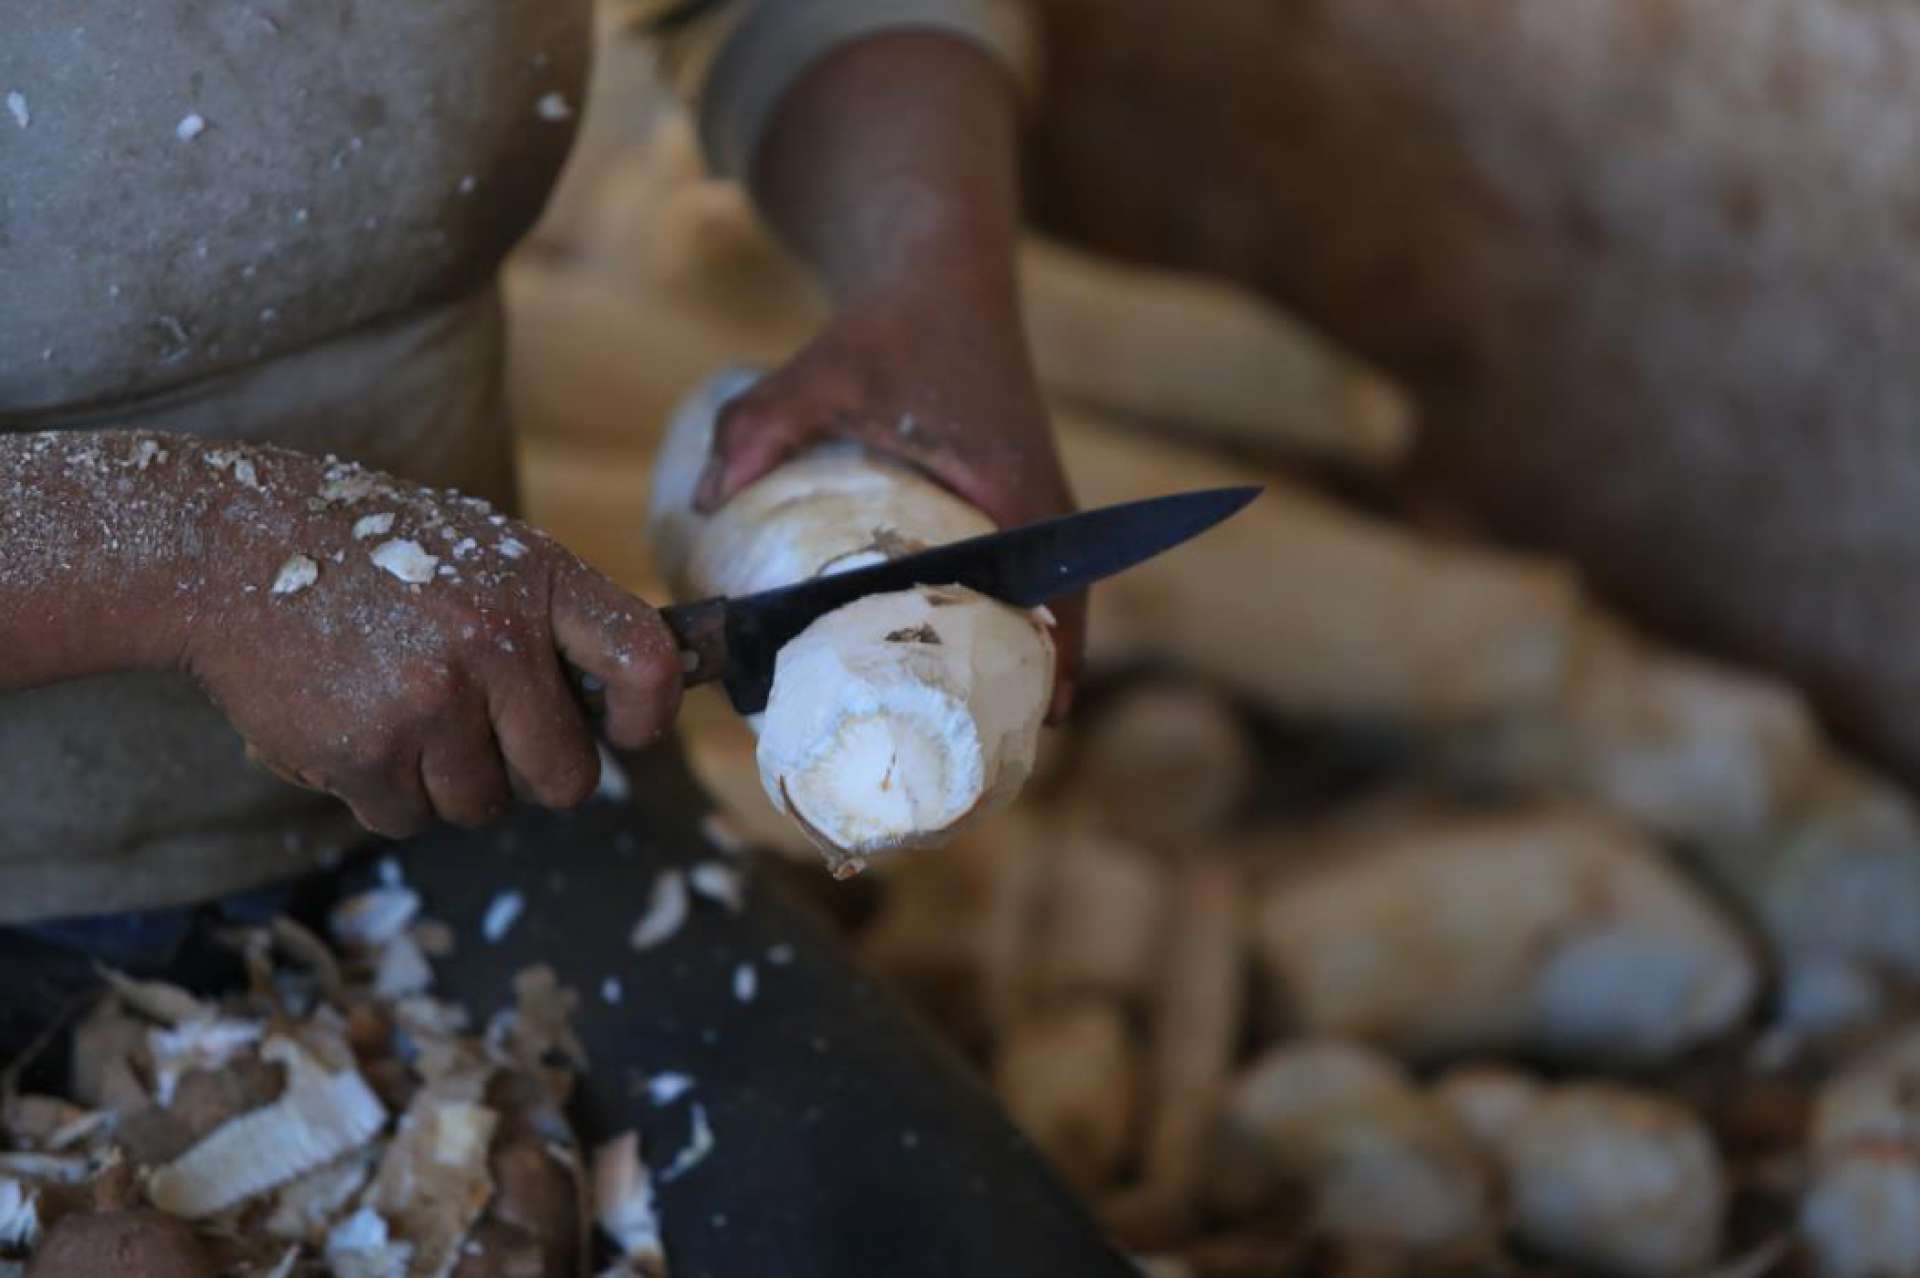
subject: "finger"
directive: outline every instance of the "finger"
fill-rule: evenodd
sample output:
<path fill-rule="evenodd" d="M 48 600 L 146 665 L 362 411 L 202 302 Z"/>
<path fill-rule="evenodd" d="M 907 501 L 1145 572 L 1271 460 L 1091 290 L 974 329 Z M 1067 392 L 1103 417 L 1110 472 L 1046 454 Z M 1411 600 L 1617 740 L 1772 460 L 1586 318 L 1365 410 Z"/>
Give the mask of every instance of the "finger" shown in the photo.
<path fill-rule="evenodd" d="M 1050 726 L 1065 722 L 1070 713 L 1083 667 L 1088 605 L 1088 596 L 1083 592 L 1047 604 L 1057 623 L 1053 631 L 1056 656 L 1055 682 L 1046 721 Z"/>
<path fill-rule="evenodd" d="M 708 515 L 739 491 L 769 473 L 822 435 L 823 414 L 804 405 L 782 404 L 774 394 L 758 389 L 730 403 L 721 413 L 715 425 L 712 454 L 695 493 L 694 504 L 697 512 Z"/>
<path fill-rule="evenodd" d="M 582 708 L 561 672 L 558 655 L 542 645 L 538 651 L 524 651 L 510 666 L 496 672 L 488 683 L 488 708 L 499 750 L 516 783 L 515 792 L 544 807 L 563 809 L 579 806 L 592 793 L 599 779 L 599 757 Z"/>
<path fill-rule="evenodd" d="M 684 671 L 675 639 L 657 612 L 593 570 L 581 565 L 564 572 L 556 583 L 553 599 L 552 624 L 557 644 L 568 662 L 603 683 L 606 712 L 604 733 L 614 745 L 631 751 L 647 747 L 665 735 L 677 715 L 683 693 Z"/>
<path fill-rule="evenodd" d="M 394 839 L 405 838 L 422 832 L 432 824 L 433 809 L 420 780 L 417 758 L 374 779 L 341 783 L 335 791 L 348 806 L 359 823 L 373 833 Z"/>
<path fill-rule="evenodd" d="M 476 698 L 464 699 L 452 722 L 439 732 L 422 750 L 420 771 L 422 784 L 436 814 L 443 821 L 469 829 L 495 823 L 508 809 L 510 794 L 507 776 L 484 704 Z"/>

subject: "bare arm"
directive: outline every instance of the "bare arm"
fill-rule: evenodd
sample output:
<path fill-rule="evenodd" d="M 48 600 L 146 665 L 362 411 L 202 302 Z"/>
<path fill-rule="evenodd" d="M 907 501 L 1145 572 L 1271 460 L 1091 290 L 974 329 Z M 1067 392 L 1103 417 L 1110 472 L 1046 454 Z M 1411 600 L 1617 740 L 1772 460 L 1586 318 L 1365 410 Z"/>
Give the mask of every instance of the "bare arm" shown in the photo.
<path fill-rule="evenodd" d="M 513 777 L 535 801 L 566 807 L 589 794 L 600 770 L 592 737 L 565 675 L 563 658 L 607 684 L 608 733 L 619 745 L 642 746 L 666 730 L 678 705 L 680 670 L 672 639 L 655 613 L 536 530 L 495 513 L 483 502 L 280 448 L 215 445 L 189 436 L 110 431 L 0 437 L 0 693 L 99 673 L 171 669 L 191 674 L 233 723 L 258 761 L 287 780 L 339 796 L 371 830 L 409 834 L 436 818 L 474 826 L 504 811 Z"/>
<path fill-rule="evenodd" d="M 146 433 L 112 431 L 95 434 L 0 436 L 0 670 L 0 693 L 113 671 L 171 669 L 181 658 L 190 607 L 172 599 L 175 582 L 201 571 L 206 497 L 176 481 L 171 439 Z"/>
<path fill-rule="evenodd" d="M 716 460 L 700 495 L 708 509 L 812 440 L 852 437 L 923 468 L 1004 526 L 1057 514 L 1073 508 L 1024 341 L 1014 268 L 1018 221 L 1016 94 L 1011 80 L 996 60 L 967 41 L 939 34 L 902 31 L 859 39 L 828 55 L 788 92 L 766 131 L 751 171 L 751 189 L 775 226 L 824 273 L 839 306 L 837 318 L 813 345 L 732 407 L 720 427 Z M 1059 608 L 1061 671 L 1054 716 L 1065 713 L 1080 660 L 1083 600 Z"/>

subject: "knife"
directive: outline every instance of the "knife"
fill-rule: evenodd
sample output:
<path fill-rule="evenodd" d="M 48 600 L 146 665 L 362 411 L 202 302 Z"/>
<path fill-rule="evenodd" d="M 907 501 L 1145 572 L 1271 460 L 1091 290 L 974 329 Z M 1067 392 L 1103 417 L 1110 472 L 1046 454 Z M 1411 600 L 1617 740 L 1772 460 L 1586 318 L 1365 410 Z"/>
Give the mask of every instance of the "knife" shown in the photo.
<path fill-rule="evenodd" d="M 867 595 L 905 590 L 917 586 L 961 585 L 1015 607 L 1030 608 L 1079 591 L 1187 541 L 1237 513 L 1264 490 L 1251 486 L 1190 491 L 1107 506 L 941 545 L 911 555 L 746 596 L 718 597 L 662 608 L 659 613 L 680 646 L 687 687 L 720 680 L 737 712 L 756 714 L 768 703 L 777 652 L 817 618 Z M 576 683 L 597 714 L 599 681 L 576 674 Z"/>

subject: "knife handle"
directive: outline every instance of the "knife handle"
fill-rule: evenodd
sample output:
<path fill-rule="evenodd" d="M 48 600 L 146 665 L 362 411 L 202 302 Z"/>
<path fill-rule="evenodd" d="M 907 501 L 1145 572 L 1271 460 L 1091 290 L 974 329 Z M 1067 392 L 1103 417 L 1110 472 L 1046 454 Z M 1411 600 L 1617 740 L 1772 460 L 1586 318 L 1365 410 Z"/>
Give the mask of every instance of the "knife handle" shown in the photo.
<path fill-rule="evenodd" d="M 675 638 L 683 671 L 683 687 L 691 687 L 723 678 L 726 666 L 726 602 L 723 597 L 660 608 L 659 615 Z M 594 721 L 604 720 L 604 683 L 567 662 L 567 676 Z"/>

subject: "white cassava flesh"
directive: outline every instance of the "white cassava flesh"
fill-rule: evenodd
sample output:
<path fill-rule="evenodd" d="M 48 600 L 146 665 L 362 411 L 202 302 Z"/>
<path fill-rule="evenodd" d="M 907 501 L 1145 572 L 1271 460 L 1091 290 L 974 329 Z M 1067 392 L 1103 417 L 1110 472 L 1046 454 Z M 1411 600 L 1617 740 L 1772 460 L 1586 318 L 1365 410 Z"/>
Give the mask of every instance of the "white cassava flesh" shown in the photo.
<path fill-rule="evenodd" d="M 1468 543 L 1452 544 L 1421 536 L 1402 524 L 1358 513 L 1296 481 L 1071 413 L 1054 414 L 1061 453 L 1077 498 L 1089 508 L 1175 491 L 1241 484 L 1264 485 L 1259 500 L 1193 542 L 1102 581 L 1090 596 L 1089 658 L 1096 661 L 1150 660 L 1174 664 L 1284 714 L 1357 716 L 1440 727 L 1554 704 L 1563 689 L 1581 597 L 1578 580 L 1563 563 Z"/>
<path fill-rule="evenodd" d="M 1308 1032 L 1359 1037 L 1420 1058 L 1514 1049 L 1585 1061 L 1651 1062 L 1666 1059 L 1733 1026 L 1756 998 L 1761 974 L 1744 934 L 1647 842 L 1627 828 L 1579 808 L 1544 806 L 1487 816 L 1434 817 L 1333 841 L 1323 857 L 1274 879 L 1257 906 L 1256 944 L 1282 1005 Z"/>
<path fill-rule="evenodd" d="M 1007 1036 L 994 1065 L 994 1085 L 1014 1121 L 1030 1136 L 1067 1181 L 1084 1194 L 1107 1187 L 1127 1150 L 1139 1081 L 1139 1063 L 1120 1010 L 1112 1002 L 1090 999 L 1048 1010 L 1018 1022 Z"/>
<path fill-rule="evenodd" d="M 1696 1274 L 1704 1270 L 1719 1252 L 1730 1189 L 1710 1132 L 1690 1111 L 1666 1098 L 1609 1084 L 1574 1084 L 1548 1092 L 1515 1126 L 1504 1151 L 1516 1228 L 1531 1245 L 1551 1256 L 1638 1278 Z"/>
<path fill-rule="evenodd" d="M 761 781 L 776 808 L 788 814 L 838 873 L 852 872 L 877 853 L 943 843 L 964 821 L 1010 802 L 1030 772 L 1052 686 L 1053 642 L 1042 613 L 1018 611 L 967 590 L 926 588 L 865 597 L 818 619 L 780 651 L 767 707 L 754 721 Z M 663 574 L 680 598 L 751 593 L 857 567 L 993 530 L 985 515 L 925 478 L 847 445 L 831 445 L 808 452 L 743 490 L 709 518 L 693 511 L 693 492 L 711 451 L 716 416 L 729 398 L 751 385 L 754 373 L 733 371 L 709 379 L 676 412 L 654 472 L 650 533 Z"/>
<path fill-rule="evenodd" d="M 1355 1045 L 1323 1039 L 1273 1048 L 1254 1062 L 1230 1093 L 1216 1129 L 1208 1195 L 1218 1210 L 1236 1214 L 1259 1213 L 1277 1189 L 1291 1183 L 1310 1190 L 1316 1226 L 1335 1237 L 1377 1240 L 1411 1248 L 1447 1248 L 1481 1237 L 1490 1229 L 1493 1191 L 1491 1168 L 1470 1137 L 1443 1105 L 1418 1091 L 1399 1064 Z"/>
<path fill-rule="evenodd" d="M 1232 705 L 1221 694 L 1199 685 L 1164 682 L 1129 689 L 1087 727 L 1072 774 L 1077 798 L 1086 817 L 1107 829 L 1156 848 L 1180 849 L 1219 833 L 1247 795 L 1255 775 L 1254 748 Z"/>
<path fill-rule="evenodd" d="M 1811 1125 L 1813 1176 L 1800 1206 L 1799 1228 L 1823 1278 L 1913 1278 L 1920 1275 L 1920 1030 L 1909 1030 L 1845 1069 L 1818 1092 Z"/>
<path fill-rule="evenodd" d="M 153 1172 L 148 1192 L 155 1205 L 168 1213 L 191 1218 L 206 1217 L 274 1188 L 351 1151 L 376 1136 L 386 1121 L 386 1111 L 358 1072 L 350 1067 L 332 1073 L 291 1039 L 270 1038 L 261 1049 L 262 1058 L 283 1064 L 287 1071 L 286 1089 L 279 1100 L 223 1125 L 177 1159 Z"/>
<path fill-rule="evenodd" d="M 1045 881 L 1031 956 L 1031 996 L 1041 1000 L 1095 995 L 1130 1002 L 1143 1001 L 1155 975 L 1156 950 L 1167 909 L 1170 875 L 1159 862 L 1127 844 L 1095 834 L 1067 834 L 1041 871 Z"/>

